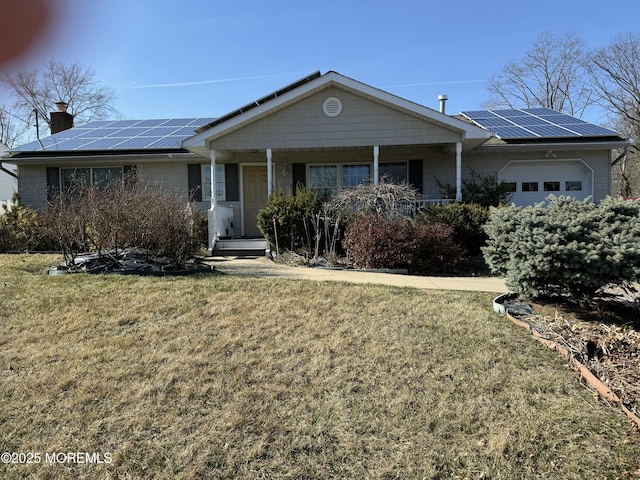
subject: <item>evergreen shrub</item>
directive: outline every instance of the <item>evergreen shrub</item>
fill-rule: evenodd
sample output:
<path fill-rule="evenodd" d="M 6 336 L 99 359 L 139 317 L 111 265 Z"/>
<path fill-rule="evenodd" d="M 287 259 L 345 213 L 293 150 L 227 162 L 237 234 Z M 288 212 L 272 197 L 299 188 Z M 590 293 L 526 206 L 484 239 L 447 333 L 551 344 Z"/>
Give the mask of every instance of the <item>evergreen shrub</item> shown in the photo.
<path fill-rule="evenodd" d="M 453 203 L 448 205 L 430 205 L 421 209 L 415 219 L 418 224 L 441 223 L 451 226 L 453 229 L 453 238 L 455 242 L 463 248 L 468 256 L 477 256 L 482 254 L 481 249 L 485 244 L 488 237 L 484 229 L 485 224 L 488 222 L 490 215 L 489 207 L 484 207 L 477 204 L 461 203 Z"/>
<path fill-rule="evenodd" d="M 348 251 L 354 265 L 359 268 L 376 269 L 386 269 L 407 268 L 411 273 L 431 274 L 447 272 L 463 257 L 462 249 L 453 241 L 453 228 L 442 223 L 418 224 L 406 219 L 393 219 L 379 215 L 367 215 L 355 219 L 347 225 L 343 245 Z"/>
<path fill-rule="evenodd" d="M 498 180 L 497 174 L 489 175 L 482 175 L 470 168 L 469 171 L 469 178 L 462 181 L 462 198 L 465 203 L 473 203 L 486 207 L 503 205 L 508 203 L 512 196 L 512 187 L 506 182 Z M 435 181 L 443 198 L 448 198 L 452 199 L 456 198 L 456 186 L 443 183 L 436 178 Z"/>
<path fill-rule="evenodd" d="M 295 251 L 298 247 L 310 244 L 313 233 L 313 216 L 320 210 L 321 204 L 314 191 L 298 188 L 294 196 L 290 193 L 276 192 L 270 195 L 264 208 L 258 213 L 257 224 L 259 229 L 272 246 L 277 246 L 281 249 L 285 248 Z"/>
<path fill-rule="evenodd" d="M 580 302 L 589 301 L 606 286 L 616 285 L 624 287 L 640 278 L 640 202 L 617 199 L 608 197 L 597 205 L 587 200 L 579 201 L 569 197 L 556 197 L 550 196 L 546 207 L 542 204 L 528 207 L 510 207 L 493 209 L 486 230 L 489 237 L 487 245 L 483 250 L 486 261 L 492 271 L 506 277 L 507 287 L 520 294 L 534 297 L 547 296 L 562 296 Z"/>
<path fill-rule="evenodd" d="M 51 250 L 53 247 L 53 243 L 44 233 L 42 227 L 42 220 L 37 211 L 26 206 L 21 201 L 19 195 L 14 193 L 11 205 L 8 207 L 3 205 L 3 210 L 0 214 L 0 252 L 33 251 Z"/>

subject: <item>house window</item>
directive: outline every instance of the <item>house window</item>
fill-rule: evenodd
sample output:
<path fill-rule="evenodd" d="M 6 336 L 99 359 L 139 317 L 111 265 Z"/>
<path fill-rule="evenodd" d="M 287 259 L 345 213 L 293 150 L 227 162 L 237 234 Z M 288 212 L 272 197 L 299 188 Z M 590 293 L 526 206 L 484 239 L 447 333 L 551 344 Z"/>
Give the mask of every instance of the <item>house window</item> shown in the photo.
<path fill-rule="evenodd" d="M 337 165 L 311 165 L 309 168 L 309 179 L 308 183 L 309 187 L 315 190 L 320 198 L 328 196 L 336 193 L 338 189 L 338 172 Z"/>
<path fill-rule="evenodd" d="M 567 181 L 565 184 L 565 191 L 582 191 L 582 181 Z"/>
<path fill-rule="evenodd" d="M 92 168 L 60 168 L 60 176 L 62 191 L 70 193 L 75 193 L 91 185 L 101 188 L 108 188 L 121 185 L 123 181 L 123 171 L 122 167 L 96 167 Z"/>
<path fill-rule="evenodd" d="M 60 171 L 62 191 L 70 193 L 77 192 L 85 188 L 90 185 L 91 177 L 91 168 L 62 168 Z"/>
<path fill-rule="evenodd" d="M 407 164 L 403 162 L 401 163 L 379 163 L 379 180 L 383 180 L 387 182 L 398 184 L 407 184 Z"/>
<path fill-rule="evenodd" d="M 511 193 L 515 193 L 517 190 L 517 182 L 503 182 L 502 184 L 507 192 Z"/>
<path fill-rule="evenodd" d="M 342 165 L 342 187 L 344 188 L 355 187 L 361 184 L 369 183 L 370 179 L 370 165 Z"/>
<path fill-rule="evenodd" d="M 225 200 L 225 184 L 224 165 L 215 165 L 215 191 L 216 199 L 223 201 Z M 210 165 L 203 165 L 203 190 L 202 201 L 211 201 L 211 169 Z"/>
<path fill-rule="evenodd" d="M 543 183 L 543 187 L 545 192 L 559 192 L 560 190 L 560 182 L 558 181 L 554 181 L 552 182 L 545 182 Z"/>
<path fill-rule="evenodd" d="M 522 192 L 537 192 L 539 188 L 539 186 L 538 182 L 522 182 Z"/>
<path fill-rule="evenodd" d="M 120 185 L 122 184 L 123 178 L 123 173 L 122 168 L 107 167 L 105 168 L 92 168 L 92 184 L 105 189 Z"/>

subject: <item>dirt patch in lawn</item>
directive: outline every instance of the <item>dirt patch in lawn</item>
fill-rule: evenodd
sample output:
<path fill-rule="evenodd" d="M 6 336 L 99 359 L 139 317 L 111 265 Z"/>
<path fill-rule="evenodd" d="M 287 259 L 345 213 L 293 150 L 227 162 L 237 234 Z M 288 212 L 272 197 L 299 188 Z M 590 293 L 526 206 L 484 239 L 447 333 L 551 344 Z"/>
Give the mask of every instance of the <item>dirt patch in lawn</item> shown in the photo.
<path fill-rule="evenodd" d="M 637 295 L 623 299 L 601 299 L 594 308 L 582 308 L 569 304 L 542 300 L 532 303 L 534 314 L 526 316 L 525 320 L 547 338 L 566 348 L 602 382 L 609 387 L 636 416 L 640 417 L 640 299 Z"/>

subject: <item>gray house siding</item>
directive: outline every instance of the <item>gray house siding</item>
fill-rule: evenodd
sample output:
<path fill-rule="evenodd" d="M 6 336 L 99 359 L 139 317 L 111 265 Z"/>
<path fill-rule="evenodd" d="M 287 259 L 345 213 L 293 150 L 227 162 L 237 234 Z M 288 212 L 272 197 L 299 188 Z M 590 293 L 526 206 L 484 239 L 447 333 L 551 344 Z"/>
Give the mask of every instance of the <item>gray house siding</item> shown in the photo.
<path fill-rule="evenodd" d="M 47 199 L 47 167 L 43 165 L 34 166 L 28 165 L 18 165 L 19 185 L 19 194 L 24 204 L 41 210 L 46 205 Z"/>
<path fill-rule="evenodd" d="M 209 147 L 221 150 L 232 149 L 261 149 L 268 148 L 277 149 L 342 148 L 374 145 L 437 144 L 453 143 L 461 140 L 460 133 L 448 130 L 436 124 L 428 125 L 425 121 L 414 116 L 334 87 L 315 94 L 231 133 L 213 140 Z M 339 98 L 342 102 L 342 112 L 336 117 L 327 117 L 323 111 L 323 102 L 330 96 Z"/>
<path fill-rule="evenodd" d="M 41 210 L 46 206 L 49 187 L 48 183 L 54 181 L 47 176 L 52 176 L 54 170 L 62 168 L 105 166 L 122 167 L 125 171 L 134 163 L 129 159 L 125 162 L 121 159 L 111 159 L 99 163 L 93 162 L 77 162 L 73 164 L 60 159 L 55 163 L 51 162 L 46 165 L 19 165 L 19 191 L 21 198 L 25 204 Z M 189 199 L 188 164 L 207 163 L 203 159 L 197 158 L 172 163 L 164 162 L 152 163 L 142 157 L 136 165 L 136 181 L 147 188 L 157 188 L 167 192 L 184 196 L 185 202 Z M 196 202 L 198 208 L 206 210 L 209 206 L 209 202 Z"/>

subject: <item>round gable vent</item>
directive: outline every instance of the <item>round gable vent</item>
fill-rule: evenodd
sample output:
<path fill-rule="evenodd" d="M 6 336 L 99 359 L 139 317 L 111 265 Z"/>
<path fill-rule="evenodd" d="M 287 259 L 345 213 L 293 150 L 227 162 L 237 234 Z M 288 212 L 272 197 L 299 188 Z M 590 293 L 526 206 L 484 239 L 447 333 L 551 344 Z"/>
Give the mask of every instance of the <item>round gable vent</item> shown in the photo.
<path fill-rule="evenodd" d="M 325 114 L 329 117 L 337 117 L 341 113 L 342 109 L 342 103 L 339 98 L 333 97 L 329 97 L 324 101 L 323 106 L 323 110 Z"/>

